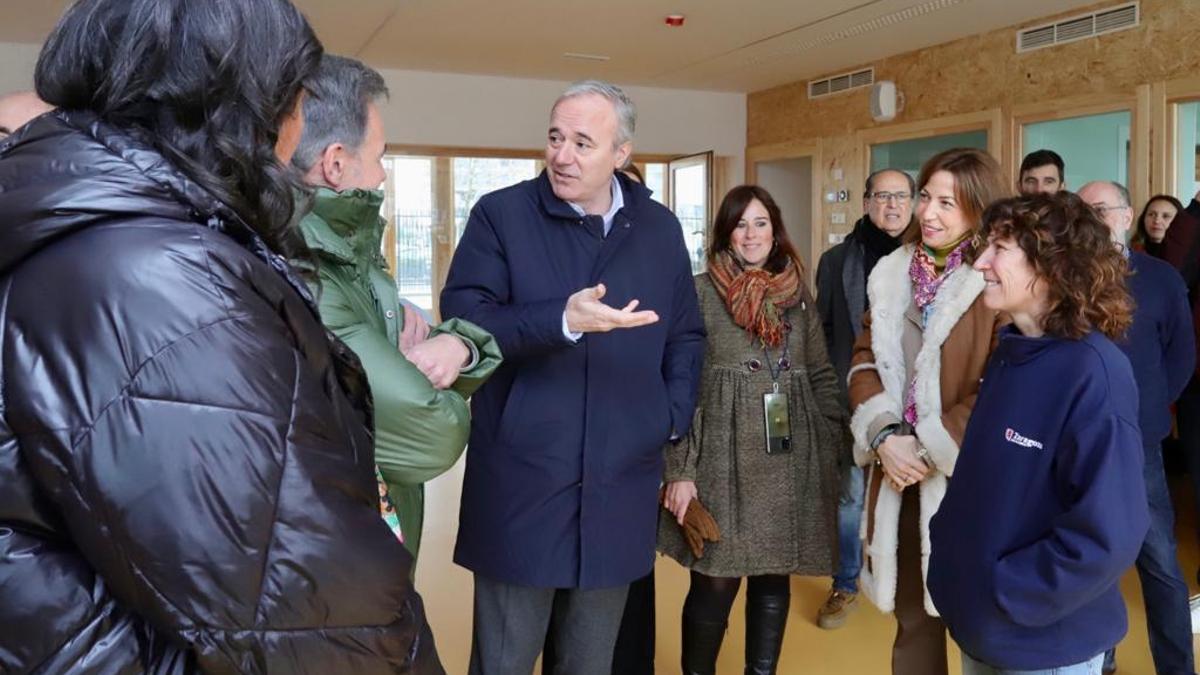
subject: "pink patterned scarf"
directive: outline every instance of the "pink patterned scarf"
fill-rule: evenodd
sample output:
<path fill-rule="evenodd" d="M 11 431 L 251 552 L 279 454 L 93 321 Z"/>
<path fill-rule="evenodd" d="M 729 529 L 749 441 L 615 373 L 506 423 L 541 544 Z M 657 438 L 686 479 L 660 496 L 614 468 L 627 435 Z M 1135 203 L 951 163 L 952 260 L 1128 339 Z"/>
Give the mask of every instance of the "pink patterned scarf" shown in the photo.
<path fill-rule="evenodd" d="M 922 313 L 922 327 L 925 327 L 932 312 L 933 303 L 942 284 L 954 270 L 961 266 L 972 242 L 972 238 L 968 236 L 953 248 L 947 256 L 944 268 L 939 275 L 933 256 L 924 245 L 918 246 L 909 266 L 909 275 L 913 285 L 913 299 Z M 915 377 L 910 382 L 905 397 L 904 420 L 915 427 L 918 420 L 915 401 Z"/>

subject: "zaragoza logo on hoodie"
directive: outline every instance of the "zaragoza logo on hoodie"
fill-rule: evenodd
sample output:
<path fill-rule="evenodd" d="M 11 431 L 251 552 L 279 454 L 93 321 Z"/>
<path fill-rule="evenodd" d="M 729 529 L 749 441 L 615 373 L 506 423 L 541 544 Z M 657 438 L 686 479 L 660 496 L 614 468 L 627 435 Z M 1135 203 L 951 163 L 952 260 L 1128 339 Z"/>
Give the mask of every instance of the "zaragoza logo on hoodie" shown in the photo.
<path fill-rule="evenodd" d="M 1005 434 L 1005 439 L 1009 442 L 1022 447 L 1030 448 L 1043 449 L 1044 447 L 1040 441 L 1024 437 L 1011 428 L 1007 428 Z"/>

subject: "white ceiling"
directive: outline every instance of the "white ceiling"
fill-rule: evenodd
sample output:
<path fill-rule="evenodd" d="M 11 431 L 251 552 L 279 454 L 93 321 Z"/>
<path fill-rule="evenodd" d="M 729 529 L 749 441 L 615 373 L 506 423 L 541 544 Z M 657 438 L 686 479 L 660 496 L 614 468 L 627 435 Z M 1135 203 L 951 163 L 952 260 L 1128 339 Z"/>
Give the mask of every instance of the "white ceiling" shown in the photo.
<path fill-rule="evenodd" d="M 313 0 L 293 0 L 305 12 L 329 51 L 358 57 L 376 67 L 565 80 L 598 77 L 625 84 L 747 92 L 837 72 L 881 58 L 1012 25 L 1035 22 L 1044 17 L 1094 4 L 1094 0 L 599 0 Z M 68 0 L 4 0 L 0 41 L 41 43 Z M 611 57 L 605 62 L 573 60 L 562 56 L 565 51 Z M 663 18 L 669 13 L 686 14 L 683 28 L 666 27 Z"/>

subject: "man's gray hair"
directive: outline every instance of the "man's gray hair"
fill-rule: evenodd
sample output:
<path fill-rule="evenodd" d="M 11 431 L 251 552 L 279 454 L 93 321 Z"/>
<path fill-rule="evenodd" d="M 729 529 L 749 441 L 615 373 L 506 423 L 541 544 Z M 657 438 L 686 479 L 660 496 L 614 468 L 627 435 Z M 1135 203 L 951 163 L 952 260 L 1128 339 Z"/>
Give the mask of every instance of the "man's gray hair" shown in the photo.
<path fill-rule="evenodd" d="M 621 88 L 610 83 L 598 80 L 583 80 L 571 84 L 558 98 L 555 102 L 551 113 L 564 100 L 581 96 L 596 95 L 604 98 L 612 104 L 616 113 L 618 124 L 617 136 L 614 142 L 616 147 L 633 140 L 636 126 L 636 109 L 632 101 Z"/>
<path fill-rule="evenodd" d="M 1107 181 L 1117 192 L 1121 202 L 1120 206 L 1130 206 L 1132 205 L 1130 193 L 1124 185 L 1115 181 Z"/>
<path fill-rule="evenodd" d="M 873 194 L 875 180 L 881 175 L 888 172 L 900 174 L 906 178 L 910 189 L 910 197 L 916 197 L 916 187 L 914 177 L 904 170 L 892 168 L 883 168 L 870 173 L 865 182 L 864 197 L 869 197 Z"/>
<path fill-rule="evenodd" d="M 304 122 L 302 136 L 291 163 L 302 172 L 308 172 L 331 144 L 340 143 L 354 152 L 360 147 L 366 131 L 369 104 L 389 95 L 385 81 L 377 71 L 356 60 L 325 53 L 316 72 L 303 83 L 308 93 L 303 104 Z"/>

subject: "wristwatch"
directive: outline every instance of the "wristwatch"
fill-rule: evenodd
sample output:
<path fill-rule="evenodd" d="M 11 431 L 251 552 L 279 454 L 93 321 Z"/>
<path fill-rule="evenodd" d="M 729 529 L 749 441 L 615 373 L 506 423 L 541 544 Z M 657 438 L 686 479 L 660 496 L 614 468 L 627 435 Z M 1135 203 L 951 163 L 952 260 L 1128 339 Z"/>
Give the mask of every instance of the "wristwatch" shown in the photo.
<path fill-rule="evenodd" d="M 869 448 L 872 453 L 876 452 L 879 446 L 889 437 L 897 432 L 899 428 L 899 424 L 890 424 L 881 429 L 871 441 L 869 445 Z"/>

